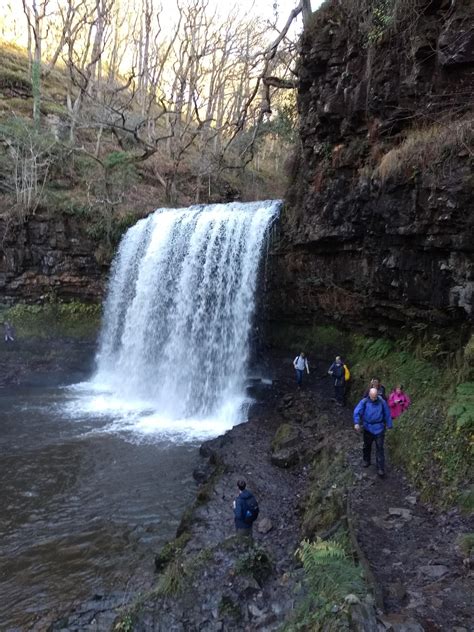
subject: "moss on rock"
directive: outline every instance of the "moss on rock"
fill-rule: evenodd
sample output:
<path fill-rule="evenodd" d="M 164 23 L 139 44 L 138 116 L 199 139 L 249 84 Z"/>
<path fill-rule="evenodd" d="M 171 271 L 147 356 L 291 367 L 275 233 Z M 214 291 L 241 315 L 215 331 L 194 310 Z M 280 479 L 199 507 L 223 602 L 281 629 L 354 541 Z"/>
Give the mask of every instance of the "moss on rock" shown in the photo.
<path fill-rule="evenodd" d="M 101 318 L 101 305 L 92 303 L 85 303 L 78 301 L 65 302 L 53 300 L 41 305 L 19 303 L 11 307 L 0 307 L 0 321 L 9 320 L 15 328 L 18 338 L 55 338 L 64 336 L 74 338 L 86 338 L 95 337 L 99 331 Z"/>

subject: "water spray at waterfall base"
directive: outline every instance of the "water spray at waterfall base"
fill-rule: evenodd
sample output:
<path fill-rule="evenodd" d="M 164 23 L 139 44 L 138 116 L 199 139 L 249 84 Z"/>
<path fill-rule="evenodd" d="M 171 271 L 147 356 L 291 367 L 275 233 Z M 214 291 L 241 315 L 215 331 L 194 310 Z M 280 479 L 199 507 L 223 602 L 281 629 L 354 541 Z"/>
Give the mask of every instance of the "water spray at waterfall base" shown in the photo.
<path fill-rule="evenodd" d="M 217 435 L 236 424 L 246 420 L 245 382 L 250 352 L 249 341 L 254 314 L 260 264 L 269 229 L 278 213 L 280 202 L 267 201 L 191 207 L 187 209 L 160 209 L 130 228 L 123 238 L 112 267 L 97 363 L 97 371 L 91 383 L 81 386 L 92 391 L 87 404 L 90 412 L 112 415 L 114 419 L 110 429 L 127 430 L 136 433 L 194 439 Z"/>

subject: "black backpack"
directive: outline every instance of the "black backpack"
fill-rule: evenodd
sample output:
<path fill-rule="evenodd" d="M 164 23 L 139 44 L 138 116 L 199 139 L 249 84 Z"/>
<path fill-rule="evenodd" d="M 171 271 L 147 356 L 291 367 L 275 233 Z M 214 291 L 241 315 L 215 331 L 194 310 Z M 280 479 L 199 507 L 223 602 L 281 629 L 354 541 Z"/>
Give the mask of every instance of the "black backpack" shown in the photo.
<path fill-rule="evenodd" d="M 333 375 L 336 379 L 341 380 L 339 379 L 344 378 L 345 373 L 343 364 L 339 365 L 338 364 L 334 364 L 333 371 Z"/>
<path fill-rule="evenodd" d="M 259 512 L 259 507 L 256 499 L 253 495 L 249 498 L 245 499 L 244 510 L 244 523 L 251 525 L 257 519 Z"/>

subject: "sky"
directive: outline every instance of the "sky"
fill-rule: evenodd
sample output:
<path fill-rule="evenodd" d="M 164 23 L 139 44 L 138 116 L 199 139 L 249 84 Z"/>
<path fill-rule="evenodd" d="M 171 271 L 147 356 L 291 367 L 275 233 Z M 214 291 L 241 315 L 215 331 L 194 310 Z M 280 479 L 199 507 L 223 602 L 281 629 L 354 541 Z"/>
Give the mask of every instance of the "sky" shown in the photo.
<path fill-rule="evenodd" d="M 241 13 L 252 15 L 273 21 L 275 12 L 275 4 L 278 12 L 278 20 L 277 24 L 278 28 L 282 28 L 286 22 L 291 10 L 297 6 L 299 0 L 227 0 L 223 3 L 222 0 L 209 0 L 210 6 L 214 5 L 222 11 L 227 6 L 229 12 L 237 5 Z M 19 45 L 26 45 L 26 31 L 23 26 L 25 18 L 23 13 L 21 0 L 0 0 L 0 39 L 5 39 L 10 41 L 15 38 Z M 312 9 L 315 10 L 322 4 L 323 0 L 312 0 Z M 300 15 L 294 28 L 301 29 L 301 17 Z M 166 1 L 161 3 L 166 6 Z M 133 5 L 133 0 L 129 3 Z"/>

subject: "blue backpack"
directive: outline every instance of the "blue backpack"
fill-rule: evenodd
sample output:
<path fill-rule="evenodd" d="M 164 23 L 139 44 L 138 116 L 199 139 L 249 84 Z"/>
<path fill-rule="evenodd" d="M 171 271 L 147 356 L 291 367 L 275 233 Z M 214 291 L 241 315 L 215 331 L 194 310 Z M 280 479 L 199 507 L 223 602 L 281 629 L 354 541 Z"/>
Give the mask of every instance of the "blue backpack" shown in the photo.
<path fill-rule="evenodd" d="M 259 512 L 259 507 L 256 499 L 253 495 L 244 501 L 244 523 L 251 525 L 257 519 Z"/>

